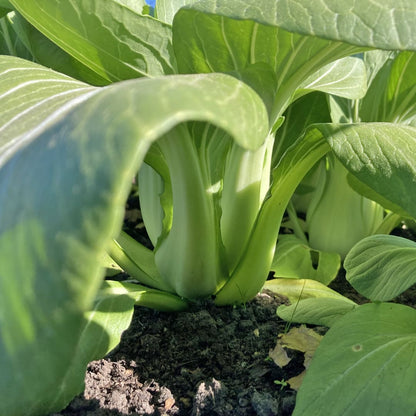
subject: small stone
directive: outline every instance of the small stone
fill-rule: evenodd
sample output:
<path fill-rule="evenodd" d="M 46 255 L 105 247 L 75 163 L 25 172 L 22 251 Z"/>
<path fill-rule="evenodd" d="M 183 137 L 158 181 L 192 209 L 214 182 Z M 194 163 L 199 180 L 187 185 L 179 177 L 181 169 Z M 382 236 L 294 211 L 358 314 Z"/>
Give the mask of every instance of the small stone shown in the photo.
<path fill-rule="evenodd" d="M 269 393 L 261 393 L 256 390 L 253 394 L 251 401 L 251 405 L 256 412 L 257 416 L 279 416 L 279 404 L 277 400 L 272 397 Z"/>
<path fill-rule="evenodd" d="M 212 377 L 212 380 L 208 382 L 201 382 L 198 386 L 196 394 L 195 394 L 192 412 L 192 416 L 206 416 L 214 414 L 220 415 L 225 414 L 224 398 L 226 394 L 226 387 L 219 381 Z"/>

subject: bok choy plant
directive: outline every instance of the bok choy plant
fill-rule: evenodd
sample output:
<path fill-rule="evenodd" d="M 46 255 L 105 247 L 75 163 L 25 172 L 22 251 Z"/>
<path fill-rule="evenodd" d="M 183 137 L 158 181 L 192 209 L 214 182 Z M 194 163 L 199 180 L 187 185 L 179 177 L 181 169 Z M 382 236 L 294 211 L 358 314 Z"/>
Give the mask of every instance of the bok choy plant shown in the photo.
<path fill-rule="evenodd" d="M 416 243 L 400 237 L 388 235 L 372 235 L 358 242 L 345 258 L 346 278 L 357 291 L 373 302 L 358 306 L 352 302 L 336 317 L 335 305 L 338 304 L 338 314 L 341 310 L 341 304 L 347 305 L 346 299 L 334 292 L 324 300 L 315 312 L 311 306 L 308 316 L 309 321 L 322 322 L 324 308 L 326 307 L 325 321 L 330 328 L 320 344 L 309 367 L 297 396 L 296 406 L 293 415 L 320 415 L 324 412 L 330 416 L 363 414 L 364 415 L 376 413 L 385 416 L 393 414 L 414 415 L 416 408 L 416 402 L 414 392 L 415 379 L 416 311 L 412 307 L 390 302 L 416 282 L 415 274 L 416 266 Z M 285 307 L 279 307 L 282 313 L 287 314 Z M 301 309 L 306 310 L 302 304 Z"/>
<path fill-rule="evenodd" d="M 292 305 L 279 307 L 277 312 L 279 316 L 289 321 L 330 326 L 329 330 L 318 349 L 299 392 L 294 415 L 318 415 L 323 413 L 331 415 L 378 414 L 387 416 L 393 414 L 414 415 L 416 408 L 414 397 L 416 332 L 414 327 L 415 311 L 410 307 L 390 302 L 415 283 L 416 258 L 414 242 L 400 237 L 379 234 L 370 236 L 357 242 L 348 253 L 344 263 L 347 281 L 362 295 L 371 300 L 371 304 L 359 305 L 311 278 L 297 280 L 279 279 L 268 281 L 266 287 L 280 293 L 286 293 L 292 301 Z M 374 51 L 364 53 L 371 83 L 366 96 L 360 102 L 359 113 L 366 122 L 381 121 L 414 127 L 416 119 L 416 55 L 412 52 L 393 52 Z M 400 174 L 413 178 L 405 188 L 396 184 L 395 192 L 401 192 L 401 204 L 394 206 L 384 202 L 385 206 L 398 213 L 411 222 L 414 218 L 400 208 L 404 205 L 414 206 L 413 196 L 415 184 L 415 160 L 407 145 L 397 146 L 396 141 L 385 146 L 382 153 L 375 157 L 374 148 L 369 148 L 351 163 L 358 164 L 382 163 L 384 157 L 396 162 L 383 167 L 385 172 L 374 177 L 373 189 L 377 186 L 387 192 L 390 181 L 385 179 L 393 177 L 398 163 L 408 167 Z M 351 103 L 342 99 L 331 97 L 333 111 L 339 111 L 346 120 L 352 109 Z M 386 224 L 397 221 L 392 214 L 384 220 Z M 352 176 L 351 185 L 358 186 Z M 364 157 L 373 153 L 371 159 Z"/>
<path fill-rule="evenodd" d="M 86 362 L 103 356 L 117 344 L 121 332 L 129 325 L 134 303 L 164 310 L 182 310 L 192 301 L 213 296 L 218 305 L 242 303 L 251 299 L 263 286 L 271 266 L 281 219 L 294 190 L 311 167 L 331 149 L 365 190 L 415 216 L 415 201 L 403 201 L 397 187 L 411 186 L 414 176 L 407 161 L 388 151 L 393 142 L 396 149 L 414 149 L 415 127 L 390 124 L 315 124 L 307 127 L 295 141 L 280 146 L 281 156 L 275 159 L 275 134 L 284 121 L 283 115 L 290 104 L 314 90 L 357 100 L 366 90 L 366 73 L 362 60 L 351 56 L 370 49 L 416 50 L 416 34 L 413 24 L 416 8 L 412 0 L 364 1 L 358 6 L 322 1 L 323 11 L 306 0 L 249 0 L 157 1 L 153 18 L 143 1 L 115 0 L 43 1 L 41 5 L 28 0 L 2 0 L 0 79 L 0 332 L 0 414 L 42 414 L 60 409 L 81 389 Z M 121 231 L 125 200 L 137 173 L 143 217 L 154 249 L 147 249 Z M 137 282 L 103 281 L 106 252 Z"/>
<path fill-rule="evenodd" d="M 316 189 L 308 194 L 309 200 L 301 206 L 298 199 L 297 207 L 306 214 L 306 228 L 309 243 L 314 249 L 339 252 L 343 259 L 353 245 L 366 236 L 379 233 L 388 233 L 400 222 L 400 215 L 391 213 L 385 216 L 382 206 L 362 196 L 350 186 L 351 176 L 348 171 L 330 152 L 319 164 L 314 172 L 314 177 L 309 182 L 309 190 Z M 383 122 L 392 122 L 407 125 L 414 125 L 413 105 L 415 92 L 407 86 L 403 88 L 403 84 L 408 84 L 412 76 L 413 60 L 412 54 L 381 51 L 365 52 L 363 58 L 367 70 L 369 85 L 366 95 L 361 99 L 353 100 L 332 96 L 328 96 L 331 119 L 334 123 Z M 393 91 L 402 89 L 399 105 L 397 96 L 394 103 L 387 106 Z M 295 103 L 286 116 L 288 124 L 298 105 L 305 105 L 305 103 Z M 324 106 L 319 117 L 324 119 L 329 117 Z M 310 124 L 311 117 L 318 117 L 316 109 L 307 119 Z M 305 100 L 312 100 L 308 96 Z M 305 201 L 305 197 L 299 201 Z M 399 79 L 397 73 L 401 74 Z"/>

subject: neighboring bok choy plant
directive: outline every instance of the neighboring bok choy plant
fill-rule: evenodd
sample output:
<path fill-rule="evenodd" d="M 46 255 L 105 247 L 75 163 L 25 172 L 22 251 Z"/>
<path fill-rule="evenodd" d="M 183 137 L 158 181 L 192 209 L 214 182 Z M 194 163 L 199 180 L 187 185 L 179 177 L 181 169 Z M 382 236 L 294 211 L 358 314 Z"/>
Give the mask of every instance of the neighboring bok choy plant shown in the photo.
<path fill-rule="evenodd" d="M 394 211 L 386 216 L 381 205 L 363 196 L 353 189 L 355 183 L 349 184 L 354 178 L 333 154 L 329 152 L 301 184 L 300 191 L 303 195 L 294 196 L 295 208 L 300 211 L 306 213 L 305 227 L 308 237 L 307 241 L 313 249 L 339 253 L 343 259 L 353 245 L 365 237 L 374 234 L 390 232 L 400 222 L 400 208 L 397 215 Z M 301 106 L 329 100 L 330 119 L 335 123 L 390 122 L 406 125 L 414 125 L 414 111 L 415 91 L 409 88 L 415 67 L 413 54 L 382 51 L 365 52 L 363 56 L 368 75 L 369 87 L 364 99 L 352 100 L 334 96 L 322 97 L 305 97 L 305 102 L 294 103 L 287 112 L 286 117 L 288 125 L 300 119 L 297 110 Z M 304 118 L 307 123 L 328 119 L 326 105 L 322 104 L 319 111 L 315 108 Z M 294 134 L 291 130 L 281 129 L 280 135 Z M 296 223 L 296 217 L 292 214 L 291 220 Z M 298 235 L 304 237 L 302 231 Z"/>
<path fill-rule="evenodd" d="M 359 305 L 325 286 L 325 282 L 313 280 L 313 276 L 298 280 L 278 279 L 268 281 L 265 286 L 274 291 L 287 294 L 291 301 L 291 305 L 278 307 L 277 314 L 287 321 L 329 326 L 330 330 L 323 339 L 306 374 L 298 395 L 294 415 L 319 415 L 324 413 L 330 416 L 364 414 L 390 415 L 395 414 L 414 416 L 416 409 L 416 401 L 414 393 L 415 378 L 416 313 L 413 308 L 395 303 L 388 303 L 416 283 L 416 242 L 399 237 L 379 234 L 360 239 L 349 251 L 344 262 L 347 281 L 362 295 L 371 300 L 371 304 Z M 391 53 L 379 51 L 366 52 L 364 56 L 371 84 L 366 96 L 360 101 L 357 111 L 363 121 L 382 121 L 410 126 L 416 125 L 416 55 L 412 52 Z M 384 165 L 383 174 L 374 175 L 373 191 L 378 185 L 380 194 L 367 189 L 366 193 L 397 214 L 386 216 L 383 227 L 391 227 L 400 215 L 410 224 L 415 221 L 408 212 L 402 211 L 401 206 L 415 207 L 414 195 L 416 178 L 416 167 L 414 154 L 404 142 L 400 147 L 394 141 L 384 146 L 384 151 L 375 158 L 374 146 L 348 162 L 359 170 L 360 165 L 376 172 L 376 164 Z M 413 178 L 406 187 L 396 183 L 394 191 L 402 194 L 400 206 L 390 204 L 379 195 L 389 192 L 385 178 L 394 178 L 398 163 L 407 168 L 400 174 Z M 342 99 L 331 97 L 331 110 L 339 113 L 339 122 L 348 122 L 348 115 L 353 113 L 351 103 Z M 351 176 L 351 185 L 362 191 L 365 187 Z M 386 164 L 390 152 L 390 158 L 394 163 Z M 374 139 L 369 131 L 368 140 Z M 409 140 L 415 140 L 414 134 Z"/>
<path fill-rule="evenodd" d="M 331 416 L 346 415 L 346 416 L 375 414 L 385 416 L 396 414 L 411 416 L 415 415 L 416 405 L 415 387 L 416 375 L 416 312 L 414 308 L 396 303 L 388 303 L 416 282 L 416 243 L 404 238 L 387 235 L 374 235 L 366 238 L 357 243 L 345 258 L 346 278 L 359 293 L 373 301 L 359 306 L 334 293 L 324 299 L 314 312 L 312 303 L 307 307 L 299 305 L 304 318 L 313 323 L 324 323 L 331 327 L 322 340 L 307 371 L 297 397 L 294 416 L 316 416 L 324 414 Z M 279 307 L 281 313 L 287 315 L 287 307 Z M 335 304 L 340 308 L 335 311 Z"/>
<path fill-rule="evenodd" d="M 248 0 L 158 1 L 152 18 L 144 1 L 112 0 L 42 1 L 41 5 L 30 0 L 0 0 L 1 19 L 0 96 L 0 369 L 0 414 L 44 414 L 62 408 L 81 389 L 86 362 L 103 356 L 117 344 L 121 333 L 129 324 L 135 304 L 166 310 L 182 310 L 192 301 L 213 297 L 218 305 L 243 303 L 251 299 L 262 288 L 270 270 L 281 220 L 290 198 L 303 177 L 331 148 L 364 188 L 415 217 L 415 200 L 402 201 L 400 187 L 414 186 L 413 160 L 398 158 L 389 146 L 415 153 L 415 127 L 390 124 L 317 124 L 307 127 L 296 141 L 278 146 L 282 157 L 275 158 L 275 134 L 284 121 L 283 115 L 290 104 L 314 90 L 353 99 L 364 96 L 367 78 L 362 60 L 351 56 L 372 48 L 416 51 L 415 5 L 413 0 L 403 0 L 399 9 L 394 1 L 363 0 L 357 9 L 343 2 L 318 9 L 308 0 Z M 137 173 L 142 213 L 154 250 L 149 250 L 121 231 L 125 202 Z M 103 281 L 106 252 L 130 275 L 135 282 Z"/>

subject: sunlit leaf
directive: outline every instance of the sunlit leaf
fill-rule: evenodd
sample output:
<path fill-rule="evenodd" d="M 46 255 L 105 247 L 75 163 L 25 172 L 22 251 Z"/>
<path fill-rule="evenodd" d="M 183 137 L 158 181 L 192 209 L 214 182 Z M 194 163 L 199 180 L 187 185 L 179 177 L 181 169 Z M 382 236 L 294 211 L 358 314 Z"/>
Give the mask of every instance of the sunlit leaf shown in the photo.
<path fill-rule="evenodd" d="M 408 306 L 382 303 L 362 305 L 338 320 L 323 338 L 307 371 L 297 398 L 294 416 L 320 416 L 324 414 L 330 416 L 351 416 L 373 414 L 384 416 L 398 415 L 413 416 L 416 409 L 416 311 Z"/>
<path fill-rule="evenodd" d="M 117 81 L 145 76 L 154 76 L 175 73 L 175 62 L 172 51 L 170 26 L 149 17 L 141 15 L 120 2 L 112 1 L 105 1 L 105 8 L 100 0 L 85 0 L 74 2 L 58 0 L 44 0 L 41 5 L 30 0 L 10 0 L 16 9 L 35 27 L 61 48 L 103 78 L 109 81 Z"/>

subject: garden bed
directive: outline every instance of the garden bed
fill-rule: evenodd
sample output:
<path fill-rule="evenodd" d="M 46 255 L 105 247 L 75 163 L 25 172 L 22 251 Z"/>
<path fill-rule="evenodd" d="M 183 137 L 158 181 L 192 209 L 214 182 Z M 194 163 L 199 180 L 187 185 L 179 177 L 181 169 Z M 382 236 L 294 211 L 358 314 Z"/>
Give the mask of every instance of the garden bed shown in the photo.
<path fill-rule="evenodd" d="M 274 380 L 283 381 L 303 371 L 302 354 L 293 352 L 293 360 L 282 370 L 268 357 L 269 351 L 275 346 L 278 334 L 285 330 L 286 324 L 276 316 L 275 309 L 282 301 L 268 294 L 262 294 L 242 307 L 216 307 L 211 304 L 202 305 L 189 312 L 163 314 L 144 308 L 136 308 L 132 325 L 123 335 L 121 345 L 105 359 L 90 363 L 86 376 L 86 388 L 84 393 L 73 401 L 60 415 L 116 415 L 125 414 L 160 415 L 290 415 L 294 406 L 295 392 L 288 387 L 276 384 Z"/>

